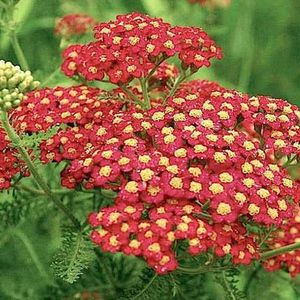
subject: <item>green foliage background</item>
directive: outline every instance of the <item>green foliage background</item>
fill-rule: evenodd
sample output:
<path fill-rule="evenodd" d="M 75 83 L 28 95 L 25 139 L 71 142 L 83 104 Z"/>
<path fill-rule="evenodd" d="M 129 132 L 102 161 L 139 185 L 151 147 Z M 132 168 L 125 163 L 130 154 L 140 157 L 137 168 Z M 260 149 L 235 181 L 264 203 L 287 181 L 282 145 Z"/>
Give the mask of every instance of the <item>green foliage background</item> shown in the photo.
<path fill-rule="evenodd" d="M 60 65 L 60 42 L 53 34 L 53 28 L 57 18 L 67 13 L 83 12 L 91 15 L 99 21 L 106 21 L 118 14 L 137 11 L 160 17 L 174 24 L 200 26 L 207 30 L 223 49 L 224 59 L 214 64 L 212 68 L 201 70 L 195 77 L 215 80 L 228 87 L 236 88 L 251 94 L 265 94 L 286 99 L 300 106 L 300 0 L 232 0 L 232 5 L 225 9 L 210 11 L 197 5 L 191 5 L 185 0 L 21 0 L 17 5 L 16 17 L 20 42 L 35 77 L 51 86 L 72 84 L 71 80 L 65 78 L 57 72 L 50 76 Z M 83 291 L 88 299 L 98 299 L 98 292 L 103 299 L 226 299 L 222 287 L 214 281 L 212 273 L 197 276 L 167 275 L 155 279 L 151 287 L 145 293 L 135 298 L 153 277 L 152 271 L 141 273 L 143 264 L 133 259 L 119 255 L 111 256 L 99 252 L 87 270 L 82 270 L 83 276 L 73 285 L 55 277 L 50 265 L 61 243 L 63 216 L 55 212 L 53 207 L 45 205 L 45 199 L 41 195 L 34 198 L 30 193 L 16 191 L 0 193 L 0 299 L 83 299 Z M 247 299 L 270 299 L 287 300 L 300 299 L 300 278 L 291 280 L 285 272 L 268 273 L 253 267 L 241 272 L 237 286 L 247 294 Z M 75 206 L 77 214 L 82 220 L 92 209 L 92 196 L 74 194 L 64 196 L 69 204 Z M 4 30 L 0 38 L 0 58 L 18 63 Z M 59 187 L 58 168 L 43 170 L 44 176 L 48 178 L 54 188 Z M 87 294 L 87 291 L 96 291 L 96 294 Z"/>

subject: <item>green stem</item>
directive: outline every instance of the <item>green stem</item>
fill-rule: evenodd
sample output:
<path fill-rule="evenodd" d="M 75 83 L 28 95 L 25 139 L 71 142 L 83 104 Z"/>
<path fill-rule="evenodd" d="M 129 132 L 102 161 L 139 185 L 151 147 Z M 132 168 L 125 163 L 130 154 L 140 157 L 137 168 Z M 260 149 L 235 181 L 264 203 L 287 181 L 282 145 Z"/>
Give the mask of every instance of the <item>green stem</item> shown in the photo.
<path fill-rule="evenodd" d="M 137 295 L 130 299 L 133 300 L 134 300 L 141 296 L 152 284 L 157 277 L 159 275 L 156 273 L 149 282 L 143 289 L 143 290 L 138 293 Z"/>
<path fill-rule="evenodd" d="M 10 33 L 10 37 L 11 43 L 17 58 L 20 65 L 23 70 L 29 70 L 29 66 L 23 51 L 21 47 L 17 37 L 15 31 L 11 31 Z"/>
<path fill-rule="evenodd" d="M 45 195 L 44 191 L 37 189 L 21 185 L 14 185 L 13 187 L 20 191 L 24 191 L 29 192 L 40 195 Z"/>
<path fill-rule="evenodd" d="M 145 103 L 145 105 L 144 105 L 146 109 L 150 109 L 151 108 L 151 104 L 148 92 L 147 80 L 145 79 L 140 79 L 140 82 L 142 90 Z"/>
<path fill-rule="evenodd" d="M 296 243 L 281 247 L 277 249 L 270 250 L 262 253 L 261 256 L 261 260 L 265 260 L 270 258 L 276 256 L 290 252 L 295 250 L 300 249 L 300 242 L 298 242 Z"/>
<path fill-rule="evenodd" d="M 23 232 L 19 230 L 15 230 L 14 233 L 14 235 L 18 237 L 23 243 L 37 269 L 41 275 L 46 281 L 50 282 L 50 279 L 35 250 L 31 242 L 28 238 Z"/>
<path fill-rule="evenodd" d="M 174 96 L 174 95 L 178 88 L 180 84 L 184 81 L 193 74 L 191 73 L 187 75 L 184 71 L 176 80 L 168 95 L 165 98 L 163 102 L 164 106 L 166 103 L 168 98 Z"/>
<path fill-rule="evenodd" d="M 162 56 L 160 60 L 159 58 L 159 60 L 156 64 L 155 66 L 149 73 L 145 78 L 145 80 L 149 80 L 149 79 L 155 72 L 158 68 L 166 59 L 167 58 L 163 56 L 163 58 Z"/>
<path fill-rule="evenodd" d="M 45 195 L 45 192 L 42 190 L 37 189 L 33 188 L 24 185 L 20 185 L 21 184 L 17 185 L 13 185 L 13 187 L 21 191 L 25 191 L 35 193 L 33 194 Z M 51 190 L 53 194 L 63 195 L 66 194 L 72 193 L 75 191 L 71 190 L 65 190 L 53 189 L 55 190 Z"/>
<path fill-rule="evenodd" d="M 120 87 L 134 102 L 142 107 L 145 105 L 137 96 L 128 89 L 129 88 L 124 85 L 120 85 Z"/>
<path fill-rule="evenodd" d="M 42 85 L 43 87 L 50 82 L 51 82 L 51 81 L 60 71 L 60 66 L 52 72 L 48 77 L 46 80 L 41 83 L 41 87 Z"/>
<path fill-rule="evenodd" d="M 276 229 L 276 227 L 272 225 L 266 234 L 262 239 L 259 244 L 259 247 L 261 247 L 267 240 L 270 236 Z"/>
<path fill-rule="evenodd" d="M 227 280 L 226 276 L 225 271 L 222 271 L 221 276 L 219 278 L 219 283 L 223 288 L 225 292 L 227 297 L 226 299 L 234 300 L 238 300 L 232 290 Z"/>
<path fill-rule="evenodd" d="M 179 267 L 176 269 L 182 273 L 191 274 L 198 274 L 210 272 L 217 272 L 225 270 L 228 270 L 233 268 L 232 266 L 216 267 L 209 267 L 202 266 L 195 268 L 188 268 L 179 266 Z"/>
<path fill-rule="evenodd" d="M 50 188 L 39 173 L 38 169 L 36 168 L 29 155 L 25 148 L 21 147 L 21 140 L 9 122 L 7 112 L 2 111 L 1 116 L 2 125 L 14 147 L 17 149 L 22 158 L 35 180 L 40 187 L 44 192 L 48 199 L 54 203 L 60 210 L 62 210 L 74 225 L 76 228 L 80 229 L 80 223 L 76 218 L 62 202 L 55 197 Z"/>

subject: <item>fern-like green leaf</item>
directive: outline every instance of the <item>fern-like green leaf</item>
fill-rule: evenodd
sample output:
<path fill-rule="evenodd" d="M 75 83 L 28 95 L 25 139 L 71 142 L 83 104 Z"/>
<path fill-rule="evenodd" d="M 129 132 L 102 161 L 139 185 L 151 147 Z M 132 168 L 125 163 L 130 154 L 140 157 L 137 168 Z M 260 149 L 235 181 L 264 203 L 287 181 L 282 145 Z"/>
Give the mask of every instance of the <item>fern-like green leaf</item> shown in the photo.
<path fill-rule="evenodd" d="M 40 147 L 39 147 L 41 142 L 49 139 L 53 137 L 59 130 L 64 128 L 64 125 L 60 125 L 58 126 L 54 126 L 49 129 L 45 132 L 42 131 L 34 133 L 29 134 L 25 134 L 21 136 L 21 145 L 28 150 L 31 150 L 32 152 L 33 159 L 37 160 L 40 156 Z"/>
<path fill-rule="evenodd" d="M 121 300 L 168 300 L 172 299 L 177 300 L 192 300 L 196 299 L 203 300 L 211 299 L 205 296 L 205 291 L 203 288 L 205 282 L 203 274 L 192 275 L 188 275 L 177 273 L 173 273 L 165 275 L 158 275 L 152 270 L 147 268 L 144 269 L 137 282 L 132 286 L 124 290 L 122 296 L 118 298 Z"/>
<path fill-rule="evenodd" d="M 239 300 L 246 299 L 246 295 L 241 291 L 239 290 L 238 285 L 238 281 L 237 276 L 238 276 L 240 272 L 236 269 L 231 269 L 233 270 L 223 271 L 215 276 L 217 282 L 223 287 L 225 294 L 226 300 Z"/>
<path fill-rule="evenodd" d="M 15 226 L 25 218 L 34 209 L 36 210 L 35 214 L 39 213 L 43 213 L 46 206 L 44 200 L 39 196 L 29 199 L 27 195 L 14 191 L 13 194 L 13 199 L 7 200 L 2 200 L 1 198 L 0 205 L 0 231 L 5 229 L 9 226 Z M 1 193 L 2 198 L 4 198 L 4 192 Z M 7 196 L 11 196 L 9 193 Z"/>
<path fill-rule="evenodd" d="M 70 283 L 74 283 L 78 279 L 82 273 L 84 269 L 87 269 L 95 257 L 91 243 L 87 238 L 82 232 L 77 232 L 70 228 L 65 231 L 62 241 L 62 246 L 56 254 L 53 261 L 52 266 L 56 275 L 57 276 Z"/>

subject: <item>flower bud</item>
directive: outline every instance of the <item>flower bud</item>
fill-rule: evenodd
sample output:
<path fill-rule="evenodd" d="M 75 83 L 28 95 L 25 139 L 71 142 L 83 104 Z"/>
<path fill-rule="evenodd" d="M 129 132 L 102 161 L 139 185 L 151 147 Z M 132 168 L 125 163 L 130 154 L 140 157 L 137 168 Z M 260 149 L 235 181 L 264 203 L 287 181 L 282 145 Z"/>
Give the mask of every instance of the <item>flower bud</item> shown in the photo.
<path fill-rule="evenodd" d="M 36 89 L 39 85 L 39 81 L 34 81 L 30 71 L 22 71 L 19 66 L 15 66 L 11 63 L 0 60 L 0 110 L 8 110 L 19 105 L 24 98 L 24 96 L 28 91 Z"/>

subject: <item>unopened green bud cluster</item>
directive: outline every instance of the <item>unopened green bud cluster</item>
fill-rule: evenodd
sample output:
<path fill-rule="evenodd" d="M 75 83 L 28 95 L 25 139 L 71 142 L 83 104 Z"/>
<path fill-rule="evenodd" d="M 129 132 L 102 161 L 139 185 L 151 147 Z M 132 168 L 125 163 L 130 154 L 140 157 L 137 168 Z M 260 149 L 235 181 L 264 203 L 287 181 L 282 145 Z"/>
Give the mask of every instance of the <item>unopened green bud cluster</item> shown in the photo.
<path fill-rule="evenodd" d="M 22 71 L 19 66 L 15 66 L 11 63 L 0 60 L 0 111 L 6 111 L 10 109 L 19 105 L 23 99 L 26 92 L 33 90 L 39 86 L 39 81 L 34 81 L 30 71 Z"/>

